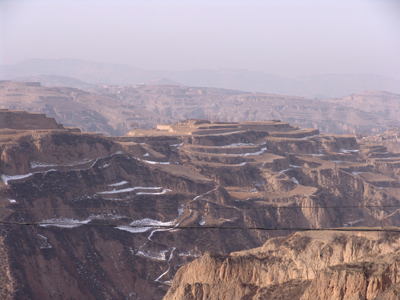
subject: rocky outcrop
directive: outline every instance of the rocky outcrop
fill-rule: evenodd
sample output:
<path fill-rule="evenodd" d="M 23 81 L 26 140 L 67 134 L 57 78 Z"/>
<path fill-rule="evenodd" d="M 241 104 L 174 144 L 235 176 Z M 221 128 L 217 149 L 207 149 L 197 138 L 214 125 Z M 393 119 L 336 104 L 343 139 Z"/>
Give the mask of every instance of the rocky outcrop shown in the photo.
<path fill-rule="evenodd" d="M 276 238 L 268 240 L 262 247 L 246 251 L 232 253 L 227 256 L 207 253 L 201 258 L 181 268 L 176 275 L 170 289 L 164 299 L 267 299 L 272 291 L 287 291 L 280 295 L 279 299 L 375 299 L 382 296 L 384 292 L 394 294 L 389 289 L 399 281 L 400 277 L 399 267 L 400 259 L 398 252 L 400 233 L 395 233 L 389 238 L 378 232 L 357 233 L 333 230 L 328 232 L 309 231 L 292 235 L 285 238 Z"/>

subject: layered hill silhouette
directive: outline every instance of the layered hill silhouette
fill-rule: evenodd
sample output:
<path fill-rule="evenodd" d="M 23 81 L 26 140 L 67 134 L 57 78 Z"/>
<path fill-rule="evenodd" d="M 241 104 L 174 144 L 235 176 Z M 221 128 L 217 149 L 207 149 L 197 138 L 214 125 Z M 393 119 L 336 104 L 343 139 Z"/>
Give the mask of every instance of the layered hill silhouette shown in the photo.
<path fill-rule="evenodd" d="M 193 119 L 173 124 L 160 124 L 157 129 L 145 130 L 138 128 L 123 136 L 108 137 L 63 126 L 41 114 L 32 114 L 20 111 L 0 110 L 1 179 L 0 216 L 2 227 L 0 245 L 1 299 L 144 299 L 162 299 L 172 284 L 166 299 L 202 299 L 208 295 L 214 299 L 239 282 L 236 292 L 250 299 L 283 291 L 289 296 L 297 289 L 299 295 L 324 298 L 325 286 L 333 286 L 334 292 L 346 287 L 348 295 L 359 286 L 367 287 L 368 295 L 379 296 L 382 292 L 392 293 L 397 281 L 396 272 L 391 266 L 396 266 L 397 236 L 388 234 L 386 229 L 399 226 L 398 210 L 400 198 L 400 154 L 388 151 L 379 140 L 359 139 L 352 135 L 322 134 L 315 128 L 302 128 L 279 120 L 236 122 L 211 122 L 207 120 Z M 321 229 L 344 228 L 349 232 L 319 236 Z M 380 230 L 377 234 L 353 236 L 356 229 Z M 281 274 L 269 273 L 258 269 L 278 270 L 285 267 Z M 329 274 L 336 274 L 338 282 L 330 284 Z M 343 284 L 341 278 L 353 279 L 353 283 Z M 207 279 L 202 275 L 206 270 L 210 271 Z M 315 230 L 304 233 L 294 233 L 300 230 Z M 318 254 L 322 255 L 318 261 L 313 257 Z"/>
<path fill-rule="evenodd" d="M 108 85 L 84 91 L 80 89 L 67 87 L 50 87 L 30 82 L 0 81 L 0 107 L 10 109 L 44 113 L 58 122 L 71 127 L 78 127 L 85 131 L 96 132 L 114 136 L 123 135 L 135 128 L 156 128 L 157 124 L 175 123 L 190 118 L 198 118 L 219 121 L 241 122 L 246 120 L 257 121 L 277 119 L 299 126 L 317 129 L 324 133 L 378 134 L 394 127 L 400 127 L 400 95 L 381 91 L 368 91 L 350 95 L 339 99 L 329 99 L 321 100 L 273 94 L 255 93 L 214 88 L 187 87 L 174 85 L 150 85 L 116 86 Z"/>
<path fill-rule="evenodd" d="M 81 60 L 67 59 L 28 59 L 12 65 L 1 66 L 1 79 L 7 80 L 32 76 L 59 76 L 75 78 L 89 84 L 102 85 L 106 84 L 119 85 L 131 85 L 154 81 L 160 78 L 164 78 L 188 86 L 213 87 L 237 90 L 303 96 L 307 95 L 313 97 L 336 98 L 366 90 L 384 90 L 400 94 L 399 80 L 368 74 L 324 74 L 294 78 L 286 78 L 262 72 L 256 72 L 243 69 L 201 70 L 178 71 L 142 70 L 128 65 L 99 63 Z"/>

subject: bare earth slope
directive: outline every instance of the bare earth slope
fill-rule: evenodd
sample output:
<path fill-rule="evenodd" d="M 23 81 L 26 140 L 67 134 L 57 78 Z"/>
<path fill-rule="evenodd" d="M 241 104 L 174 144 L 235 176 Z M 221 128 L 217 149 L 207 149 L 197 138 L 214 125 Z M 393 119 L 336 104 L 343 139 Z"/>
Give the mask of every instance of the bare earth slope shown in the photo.
<path fill-rule="evenodd" d="M 329 99 L 321 100 L 292 96 L 261 93 L 253 93 L 215 88 L 189 87 L 170 85 L 103 86 L 83 91 L 75 88 L 61 87 L 44 87 L 38 83 L 2 81 L 0 85 L 0 106 L 4 108 L 44 113 L 66 126 L 78 127 L 84 131 L 99 132 L 113 136 L 123 135 L 134 128 L 155 128 L 158 123 L 172 123 L 190 118 L 197 118 L 224 121 L 259 121 L 269 119 L 279 119 L 298 126 L 314 128 L 326 133 L 342 134 L 355 133 L 375 134 L 383 132 L 394 126 L 400 126 L 399 111 L 400 95 L 379 91 L 368 91 L 337 99 Z"/>
<path fill-rule="evenodd" d="M 205 118 L 222 121 L 258 121 L 270 119 L 280 119 L 295 125 L 318 129 L 322 132 L 340 134 L 361 132 L 370 134 L 383 132 L 393 125 L 400 124 L 399 113 L 399 103 L 400 95 L 386 92 L 372 91 L 356 94 L 341 99 L 327 100 L 308 99 L 301 97 L 262 93 L 254 93 L 214 88 L 196 87 L 135 85 L 137 86 L 109 86 L 93 89 L 93 92 L 106 96 L 114 97 L 133 106 L 142 108 L 179 121 L 189 118 Z M 147 122 L 143 118 L 141 122 Z"/>
<path fill-rule="evenodd" d="M 168 122 L 171 118 L 161 116 L 141 108 L 127 105 L 109 97 L 104 97 L 74 88 L 66 87 L 47 87 L 41 86 L 39 82 L 18 82 L 2 81 L 0 84 L 0 107 L 15 110 L 25 110 L 31 112 L 45 113 L 48 116 L 53 118 L 58 122 L 70 127 L 77 127 L 85 131 L 103 133 L 109 135 L 123 135 L 132 129 L 132 124 L 135 120 L 144 119 L 148 120 L 146 127 L 155 127 L 157 123 Z"/>
<path fill-rule="evenodd" d="M 246 251 L 232 253 L 228 255 L 220 255 L 207 253 L 201 258 L 182 267 L 175 276 L 171 287 L 164 299 L 279 299 L 283 300 L 334 299 L 358 300 L 367 299 L 398 299 L 400 274 L 399 231 L 393 233 L 337 231 L 332 230 L 323 232 L 319 231 L 300 232 L 285 238 L 271 238 L 261 247 Z"/>
<path fill-rule="evenodd" d="M 180 267 L 209 251 L 223 255 L 262 246 L 269 238 L 283 236 L 301 229 L 361 226 L 398 226 L 400 154 L 390 152 L 384 147 L 348 136 L 320 134 L 318 130 L 301 128 L 279 121 L 224 123 L 201 120 L 189 120 L 172 125 L 161 125 L 158 130 L 135 130 L 122 137 L 106 137 L 67 128 L 53 128 L 31 124 L 38 115 L 13 111 L 15 119 L 24 116 L 26 126 L 22 129 L 0 129 L 1 162 L 0 213 L 2 242 L 0 246 L 1 272 L 8 275 L 2 283 L 2 294 L 18 299 L 162 299 Z M 299 266 L 300 273 L 304 274 L 304 267 Z"/>

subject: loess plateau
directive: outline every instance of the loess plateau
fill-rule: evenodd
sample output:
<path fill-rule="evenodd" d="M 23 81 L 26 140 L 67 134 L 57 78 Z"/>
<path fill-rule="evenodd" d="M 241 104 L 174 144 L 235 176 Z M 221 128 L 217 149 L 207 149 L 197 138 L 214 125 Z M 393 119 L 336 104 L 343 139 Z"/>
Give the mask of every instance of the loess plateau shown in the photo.
<path fill-rule="evenodd" d="M 1 180 L 0 185 L 0 279 L 0 299 L 163 299 L 286 299 L 323 299 L 390 299 L 398 292 L 398 234 L 385 231 L 399 227 L 400 175 L 400 154 L 390 151 L 377 140 L 347 135 L 322 134 L 315 128 L 301 128 L 279 120 L 236 122 L 211 122 L 206 120 L 192 119 L 148 130 L 135 129 L 124 136 L 109 137 L 62 126 L 44 115 L 0 109 Z M 374 233 L 359 231 L 374 227 Z"/>

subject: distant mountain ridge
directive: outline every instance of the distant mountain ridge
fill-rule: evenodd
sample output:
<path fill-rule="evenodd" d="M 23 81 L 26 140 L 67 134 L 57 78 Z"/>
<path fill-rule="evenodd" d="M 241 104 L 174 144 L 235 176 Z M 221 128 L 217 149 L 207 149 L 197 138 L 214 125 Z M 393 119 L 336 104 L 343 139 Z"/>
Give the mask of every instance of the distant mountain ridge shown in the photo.
<path fill-rule="evenodd" d="M 35 76 L 31 76 L 19 77 L 15 78 L 15 81 L 26 82 L 40 82 L 42 86 L 57 87 L 69 87 L 83 89 L 83 90 L 92 88 L 96 87 L 96 85 L 90 84 L 87 83 L 75 78 L 63 76 L 47 75 L 33 75 Z"/>
<path fill-rule="evenodd" d="M 247 91 L 261 92 L 322 98 L 338 98 L 353 93 L 369 90 L 383 90 L 400 94 L 400 81 L 381 76 L 366 74 L 325 74 L 299 77 L 295 79 L 286 78 L 276 75 L 242 69 L 171 71 L 155 70 L 142 70 L 129 65 L 101 63 L 74 59 L 28 59 L 12 65 L 0 66 L 0 79 L 15 79 L 19 77 L 41 76 L 60 76 L 74 78 L 92 85 L 129 85 L 150 82 L 161 78 L 165 81 L 171 81 L 187 86 L 214 87 Z"/>

